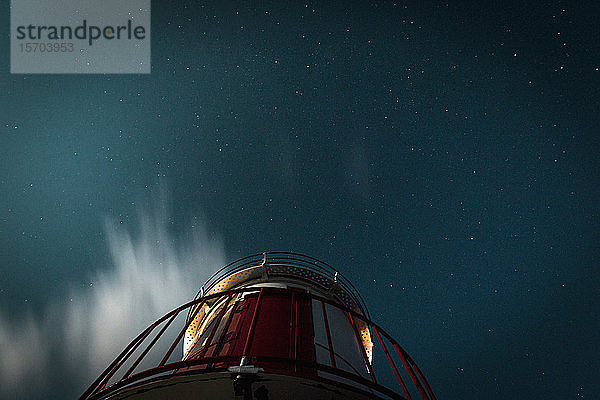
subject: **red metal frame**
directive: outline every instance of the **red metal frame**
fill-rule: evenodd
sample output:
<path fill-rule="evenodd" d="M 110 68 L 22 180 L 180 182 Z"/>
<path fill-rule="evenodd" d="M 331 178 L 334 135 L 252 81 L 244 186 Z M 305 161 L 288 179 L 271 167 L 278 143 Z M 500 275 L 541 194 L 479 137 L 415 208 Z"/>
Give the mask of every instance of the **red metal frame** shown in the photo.
<path fill-rule="evenodd" d="M 167 377 L 185 374 L 199 374 L 223 370 L 222 366 L 226 363 L 239 365 L 240 360 L 239 356 L 204 357 L 207 351 L 205 348 L 203 354 L 190 360 L 166 363 L 174 350 L 182 341 L 182 337 L 198 311 L 206 301 L 217 298 L 226 297 L 228 303 L 234 295 L 245 292 L 256 292 L 256 288 L 230 290 L 203 297 L 187 303 L 179 307 L 162 317 L 136 337 L 83 394 L 80 399 L 101 399 L 121 389 L 148 382 L 149 379 L 165 379 L 164 373 L 171 372 Z M 331 338 L 330 329 L 325 308 L 326 304 L 337 308 L 345 312 L 351 323 L 358 343 L 362 343 L 357 327 L 357 320 L 364 323 L 375 332 L 392 369 L 407 399 L 412 400 L 410 393 L 385 345 L 385 339 L 394 347 L 423 400 L 437 400 L 418 366 L 391 336 L 365 316 L 331 299 L 307 293 L 308 298 L 321 302 L 329 349 L 331 365 L 301 360 L 297 358 L 298 334 L 298 302 L 293 298 L 291 306 L 295 314 L 290 316 L 290 334 L 293 330 L 294 352 L 290 346 L 290 358 L 268 357 L 252 354 L 252 363 L 268 362 L 277 364 L 294 366 L 294 371 L 298 368 L 309 368 L 343 378 L 354 382 L 364 389 L 315 375 L 312 379 L 346 387 L 350 390 L 362 391 L 373 390 L 395 399 L 406 399 L 393 390 L 377 383 L 374 370 L 366 355 L 365 349 L 361 346 L 363 357 L 370 379 L 337 368 L 335 362 L 335 354 Z M 155 344 L 160 340 L 171 324 L 182 312 L 188 312 L 188 317 L 183 327 L 160 362 L 156 366 L 145 371 L 134 373 L 135 369 L 152 350 L 156 351 Z M 265 287 L 260 289 L 245 342 L 243 356 L 250 356 L 249 352 L 263 295 L 280 289 Z M 106 385 L 115 374 L 125 368 L 126 362 L 145 340 L 162 325 L 156 335 L 127 370 L 121 379 L 107 387 Z M 188 369 L 191 367 L 203 365 L 207 368 Z M 224 315 L 224 311 L 227 307 L 227 302 L 220 314 L 221 319 Z M 214 337 L 218 320 L 210 335 Z M 212 343 L 207 342 L 206 349 Z"/>
<path fill-rule="evenodd" d="M 295 358 L 294 345 L 295 341 L 293 340 L 294 336 L 294 331 L 295 327 L 293 322 L 292 317 L 296 311 L 295 304 L 295 292 L 292 291 L 291 295 L 290 308 L 290 317 L 289 344 L 289 350 L 288 354 L 290 359 L 294 359 Z"/>
<path fill-rule="evenodd" d="M 255 331 L 257 318 L 258 314 L 260 308 L 263 295 L 264 288 L 260 288 L 260 289 L 256 305 L 254 309 L 250 326 L 245 343 L 242 355 L 246 358 L 249 354 L 249 351 L 252 339 Z"/>
<path fill-rule="evenodd" d="M 294 301 L 294 350 L 293 354 L 294 354 L 293 360 L 297 360 L 298 358 L 298 301 Z M 297 364 L 295 361 L 293 365 L 294 367 L 294 372 L 297 372 Z"/>

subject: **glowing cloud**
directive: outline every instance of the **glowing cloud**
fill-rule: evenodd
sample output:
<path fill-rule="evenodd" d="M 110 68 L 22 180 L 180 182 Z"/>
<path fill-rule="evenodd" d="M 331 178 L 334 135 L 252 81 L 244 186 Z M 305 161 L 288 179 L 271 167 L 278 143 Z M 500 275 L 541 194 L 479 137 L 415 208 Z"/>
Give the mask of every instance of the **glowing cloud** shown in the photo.
<path fill-rule="evenodd" d="M 50 365 L 62 367 L 62 390 L 68 390 L 64 397 L 74 397 L 81 393 L 134 336 L 164 313 L 193 298 L 199 288 L 215 269 L 225 264 L 221 241 L 209 237 L 201 227 L 196 226 L 185 241 L 179 241 L 167 231 L 168 221 L 163 210 L 152 217 L 140 215 L 138 233 L 133 234 L 125 229 L 119 229 L 114 221 L 106 220 L 106 234 L 114 266 L 90 278 L 91 286 L 85 289 L 71 289 L 72 301 L 61 304 L 56 302 L 49 306 L 46 315 L 53 316 L 41 321 L 29 317 L 20 322 L 12 322 L 0 314 L 0 397 L 29 397 L 34 393 L 46 393 L 54 389 L 43 385 L 51 380 L 42 378 L 58 374 L 50 370 Z M 34 379 L 38 387 L 23 384 Z M 33 393 L 16 393 L 25 388 Z"/>

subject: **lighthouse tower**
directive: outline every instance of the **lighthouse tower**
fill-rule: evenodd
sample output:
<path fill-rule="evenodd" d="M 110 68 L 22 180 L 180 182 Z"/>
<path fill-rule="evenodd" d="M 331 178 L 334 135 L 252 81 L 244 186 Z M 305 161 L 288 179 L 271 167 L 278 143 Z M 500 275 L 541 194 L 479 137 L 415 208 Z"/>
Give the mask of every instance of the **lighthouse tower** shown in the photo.
<path fill-rule="evenodd" d="M 353 285 L 332 267 L 316 259 L 296 253 L 272 252 L 245 257 L 222 268 L 204 284 L 195 299 L 166 314 L 137 336 L 83 394 L 80 399 L 194 399 L 287 400 L 411 399 L 437 400 L 418 366 L 395 340 L 371 320 L 366 305 Z"/>

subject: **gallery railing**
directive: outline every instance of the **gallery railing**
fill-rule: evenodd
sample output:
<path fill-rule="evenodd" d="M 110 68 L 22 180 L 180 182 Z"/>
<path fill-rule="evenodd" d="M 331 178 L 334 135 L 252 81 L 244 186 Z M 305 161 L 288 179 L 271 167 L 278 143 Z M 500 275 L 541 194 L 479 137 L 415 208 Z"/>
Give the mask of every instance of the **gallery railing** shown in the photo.
<path fill-rule="evenodd" d="M 260 291 L 259 297 L 277 289 L 263 286 L 262 288 L 245 288 L 222 291 L 200 297 L 177 308 L 168 313 L 147 328 L 135 338 L 81 396 L 79 400 L 90 399 L 102 399 L 124 390 L 179 375 L 184 376 L 224 371 L 231 366 L 240 365 L 240 356 L 221 355 L 216 357 L 205 357 L 183 360 L 175 352 L 176 348 L 182 349 L 182 340 L 187 329 L 198 311 L 205 303 L 225 296 L 230 298 L 243 293 Z M 375 362 L 370 362 L 363 350 L 367 374 L 342 369 L 336 365 L 336 356 L 340 356 L 334 349 L 330 340 L 324 346 L 329 353 L 329 363 L 309 362 L 292 357 L 269 357 L 245 353 L 249 351 L 255 325 L 251 326 L 247 336 L 243 356 L 251 359 L 253 364 L 267 363 L 294 366 L 288 370 L 293 371 L 297 368 L 309 368 L 319 372 L 313 379 L 332 385 L 337 385 L 376 398 L 437 400 L 435 395 L 419 367 L 401 346 L 386 332 L 367 317 L 339 302 L 312 294 L 307 294 L 316 304 L 320 303 L 326 320 L 325 305 L 336 308 L 345 314 L 351 323 L 359 341 L 357 325 L 367 326 L 377 337 L 374 347 L 380 354 L 374 354 Z M 327 338 L 331 337 L 326 321 Z M 379 355 L 386 360 L 379 361 Z M 379 382 L 380 378 L 387 383 Z M 258 312 L 258 304 L 254 312 Z M 174 324 L 177 319 L 180 323 Z"/>

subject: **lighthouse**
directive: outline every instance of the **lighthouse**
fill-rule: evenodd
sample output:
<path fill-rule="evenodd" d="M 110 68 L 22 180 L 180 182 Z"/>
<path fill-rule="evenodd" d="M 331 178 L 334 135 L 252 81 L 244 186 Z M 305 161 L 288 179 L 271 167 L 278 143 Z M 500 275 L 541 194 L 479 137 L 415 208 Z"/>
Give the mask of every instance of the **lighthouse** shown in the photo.
<path fill-rule="evenodd" d="M 307 400 L 311 399 L 336 400 L 362 399 L 437 400 L 419 367 L 399 343 L 371 319 L 366 305 L 356 288 L 332 266 L 306 255 L 284 252 L 272 252 L 248 256 L 224 266 L 203 285 L 194 299 L 164 315 L 139 334 L 89 387 L 79 399 L 124 399 L 137 400 L 158 399 Z"/>

